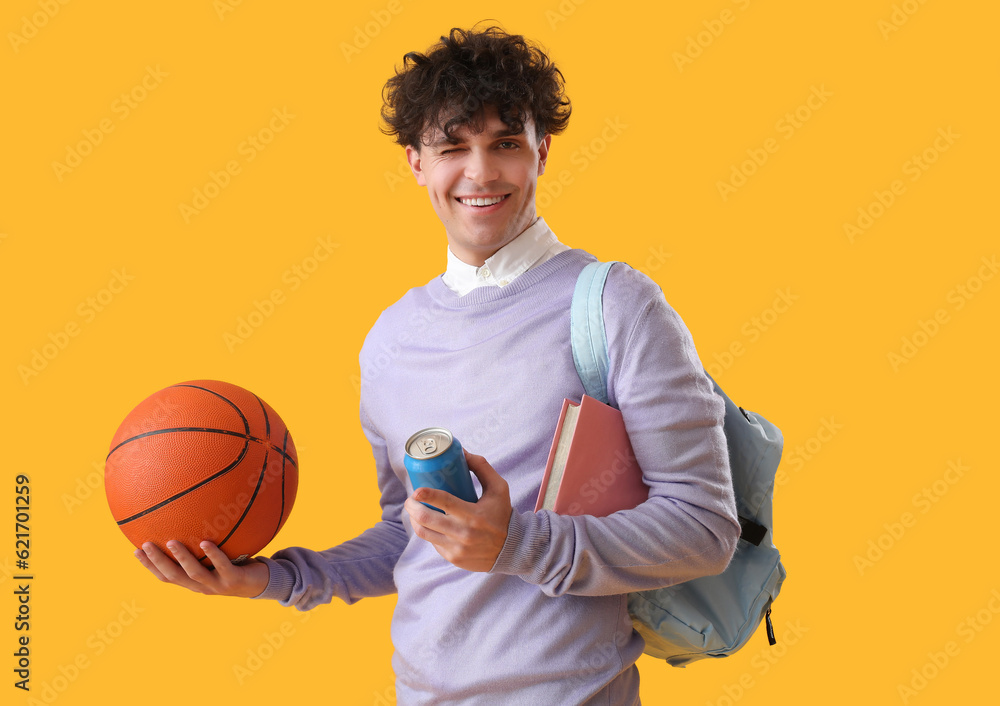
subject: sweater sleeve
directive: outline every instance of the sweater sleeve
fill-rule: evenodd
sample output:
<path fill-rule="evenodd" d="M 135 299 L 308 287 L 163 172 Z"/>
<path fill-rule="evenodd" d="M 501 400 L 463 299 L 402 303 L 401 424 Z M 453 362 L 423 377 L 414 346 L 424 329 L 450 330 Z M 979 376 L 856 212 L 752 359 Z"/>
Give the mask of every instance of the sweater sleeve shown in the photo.
<path fill-rule="evenodd" d="M 390 468 L 384 440 L 379 436 L 362 408 L 361 416 L 364 432 L 372 446 L 381 494 L 381 520 L 357 537 L 325 551 L 316 551 L 300 547 L 287 548 L 261 560 L 267 564 L 270 572 L 269 582 L 264 591 L 254 598 L 270 598 L 304 611 L 331 600 L 335 596 L 351 604 L 363 598 L 396 593 L 393 572 L 396 562 L 408 543 L 408 535 L 401 521 L 402 507 L 406 497 L 406 489 Z"/>
<path fill-rule="evenodd" d="M 603 298 L 609 350 L 609 399 L 621 410 L 635 455 L 650 491 L 648 499 L 637 507 L 604 517 L 559 515 L 547 510 L 512 514 L 505 543 L 491 572 L 514 575 L 539 586 L 545 594 L 607 595 L 658 588 L 723 571 L 734 553 L 740 532 L 732 488 L 726 439 L 723 431 L 724 403 L 716 394 L 700 362 L 689 331 L 652 280 L 629 268 L 616 264 L 609 275 Z"/>

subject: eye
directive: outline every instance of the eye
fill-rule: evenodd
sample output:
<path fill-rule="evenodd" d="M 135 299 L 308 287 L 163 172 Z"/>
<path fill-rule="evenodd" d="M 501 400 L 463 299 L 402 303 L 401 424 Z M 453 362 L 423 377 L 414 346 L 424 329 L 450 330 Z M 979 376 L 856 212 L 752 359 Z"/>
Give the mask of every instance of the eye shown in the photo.
<path fill-rule="evenodd" d="M 515 149 L 519 147 L 518 143 L 511 141 L 505 141 L 499 144 L 502 149 Z"/>

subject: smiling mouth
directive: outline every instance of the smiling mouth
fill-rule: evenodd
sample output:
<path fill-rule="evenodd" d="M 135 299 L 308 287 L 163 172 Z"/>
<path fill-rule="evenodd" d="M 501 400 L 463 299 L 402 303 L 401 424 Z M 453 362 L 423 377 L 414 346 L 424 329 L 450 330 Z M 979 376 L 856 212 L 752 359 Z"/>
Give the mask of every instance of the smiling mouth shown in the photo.
<path fill-rule="evenodd" d="M 487 207 L 495 205 L 508 198 L 511 194 L 507 194 L 503 195 L 490 197 L 479 197 L 465 198 L 457 197 L 456 200 L 465 205 L 476 207 Z"/>

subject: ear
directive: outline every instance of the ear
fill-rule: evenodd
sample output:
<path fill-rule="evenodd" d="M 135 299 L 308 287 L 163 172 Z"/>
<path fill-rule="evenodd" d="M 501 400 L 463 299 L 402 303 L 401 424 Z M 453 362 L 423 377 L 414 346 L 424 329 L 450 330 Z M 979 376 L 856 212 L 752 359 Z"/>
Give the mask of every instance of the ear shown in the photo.
<path fill-rule="evenodd" d="M 418 185 L 422 186 L 426 186 L 426 182 L 421 165 L 421 156 L 419 150 L 409 145 L 405 147 L 406 153 L 406 157 L 412 172 L 417 180 Z"/>
<path fill-rule="evenodd" d="M 545 170 L 551 139 L 551 134 L 546 134 L 539 144 L 538 151 L 539 160 L 538 175 L 539 176 L 543 175 Z"/>

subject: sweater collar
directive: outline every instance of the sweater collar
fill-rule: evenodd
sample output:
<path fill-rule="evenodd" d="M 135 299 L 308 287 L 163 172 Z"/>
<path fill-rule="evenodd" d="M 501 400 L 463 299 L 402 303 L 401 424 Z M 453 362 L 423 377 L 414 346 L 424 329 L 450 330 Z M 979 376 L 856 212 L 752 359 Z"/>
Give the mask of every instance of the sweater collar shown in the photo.
<path fill-rule="evenodd" d="M 593 255 L 578 249 L 568 249 L 548 259 L 543 263 L 531 268 L 509 285 L 501 287 L 494 286 L 477 288 L 462 297 L 443 283 L 443 275 L 436 276 L 425 286 L 424 291 L 441 305 L 449 309 L 462 308 L 504 300 L 516 296 L 569 265 L 576 263 L 581 267 L 588 262 L 597 260 Z"/>

